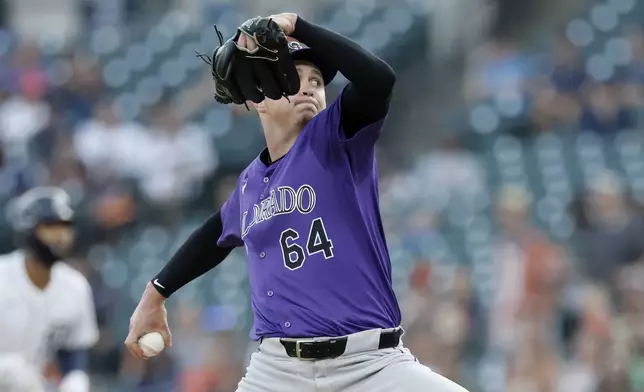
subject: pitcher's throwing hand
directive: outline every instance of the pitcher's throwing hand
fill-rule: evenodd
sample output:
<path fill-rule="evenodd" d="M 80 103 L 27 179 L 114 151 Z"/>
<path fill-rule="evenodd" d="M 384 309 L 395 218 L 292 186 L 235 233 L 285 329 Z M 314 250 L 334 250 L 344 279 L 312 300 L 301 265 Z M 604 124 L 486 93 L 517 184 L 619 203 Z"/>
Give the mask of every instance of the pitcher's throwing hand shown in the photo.
<path fill-rule="evenodd" d="M 171 336 L 167 320 L 167 311 L 164 304 L 165 298 L 158 291 L 153 288 L 153 282 L 149 282 L 142 297 L 130 320 L 129 334 L 124 342 L 130 352 L 136 357 L 143 360 L 148 358 L 143 352 L 138 343 L 139 339 L 148 332 L 158 332 L 163 336 L 166 347 L 171 347 L 172 343 Z"/>

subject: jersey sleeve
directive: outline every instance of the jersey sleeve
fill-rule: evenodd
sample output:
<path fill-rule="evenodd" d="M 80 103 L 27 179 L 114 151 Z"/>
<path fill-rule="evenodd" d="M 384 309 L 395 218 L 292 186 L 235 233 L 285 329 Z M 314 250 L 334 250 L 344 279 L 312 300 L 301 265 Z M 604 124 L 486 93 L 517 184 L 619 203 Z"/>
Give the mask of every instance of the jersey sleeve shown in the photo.
<path fill-rule="evenodd" d="M 82 349 L 89 348 L 97 342 L 99 334 L 96 318 L 96 313 L 91 288 L 89 284 L 86 280 L 82 280 L 79 284 L 79 289 L 77 295 L 78 303 L 80 307 L 76 324 L 72 327 L 70 336 L 65 349 Z"/>
<path fill-rule="evenodd" d="M 358 131 L 351 137 L 347 137 L 342 127 L 341 114 L 342 116 L 342 102 L 344 90 L 327 108 L 315 117 L 311 122 L 313 143 L 321 145 L 327 144 L 336 145 L 344 149 L 349 153 L 355 153 L 368 152 L 372 151 L 381 134 L 386 116 L 364 127 Z"/>
<path fill-rule="evenodd" d="M 240 197 L 241 193 L 239 189 L 240 183 L 239 180 L 234 190 L 228 199 L 222 206 L 220 210 L 222 226 L 222 233 L 217 242 L 217 246 L 224 248 L 230 248 L 242 246 L 243 242 L 241 232 Z"/>

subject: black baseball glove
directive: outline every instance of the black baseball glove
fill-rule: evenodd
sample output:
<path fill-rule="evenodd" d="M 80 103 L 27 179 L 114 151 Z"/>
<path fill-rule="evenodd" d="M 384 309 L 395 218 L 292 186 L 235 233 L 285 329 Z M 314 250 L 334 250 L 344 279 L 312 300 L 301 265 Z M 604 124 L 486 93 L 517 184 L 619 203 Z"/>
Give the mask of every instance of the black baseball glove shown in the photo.
<path fill-rule="evenodd" d="M 267 97 L 275 100 L 295 94 L 299 91 L 300 84 L 299 77 L 293 60 L 289 52 L 286 36 L 277 23 L 268 18 L 257 17 L 244 22 L 233 37 L 224 43 L 222 34 L 215 28 L 221 45 L 213 51 L 212 59 L 200 54 L 198 55 L 211 65 L 213 78 L 215 82 L 215 101 L 225 104 L 244 104 L 248 101 L 259 103 Z M 238 46 L 237 41 L 242 33 L 257 44 L 257 48 L 252 51 Z"/>

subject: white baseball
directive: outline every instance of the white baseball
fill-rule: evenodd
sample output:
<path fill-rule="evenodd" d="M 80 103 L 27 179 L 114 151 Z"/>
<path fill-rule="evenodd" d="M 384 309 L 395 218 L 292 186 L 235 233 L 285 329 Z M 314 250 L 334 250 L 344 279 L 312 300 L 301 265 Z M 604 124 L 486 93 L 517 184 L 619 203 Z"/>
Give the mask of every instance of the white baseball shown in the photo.
<path fill-rule="evenodd" d="M 165 343 L 162 335 L 158 332 L 151 332 L 144 335 L 138 340 L 138 344 L 141 349 L 146 357 L 153 357 L 159 354 L 165 347 Z"/>

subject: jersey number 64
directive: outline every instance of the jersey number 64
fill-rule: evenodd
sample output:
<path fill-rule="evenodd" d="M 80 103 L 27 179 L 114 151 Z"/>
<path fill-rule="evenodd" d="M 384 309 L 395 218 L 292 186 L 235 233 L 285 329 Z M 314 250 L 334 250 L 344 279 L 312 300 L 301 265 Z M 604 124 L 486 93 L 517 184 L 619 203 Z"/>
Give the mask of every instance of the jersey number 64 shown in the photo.
<path fill-rule="evenodd" d="M 291 270 L 295 270 L 301 268 L 305 261 L 307 254 L 310 256 L 322 252 L 326 260 L 327 259 L 334 257 L 333 250 L 333 244 L 327 234 L 322 218 L 317 218 L 312 221 L 308 236 L 306 243 L 306 250 L 296 242 L 300 237 L 299 233 L 293 229 L 287 229 L 282 232 L 280 237 L 280 241 L 283 257 L 285 267 Z"/>

